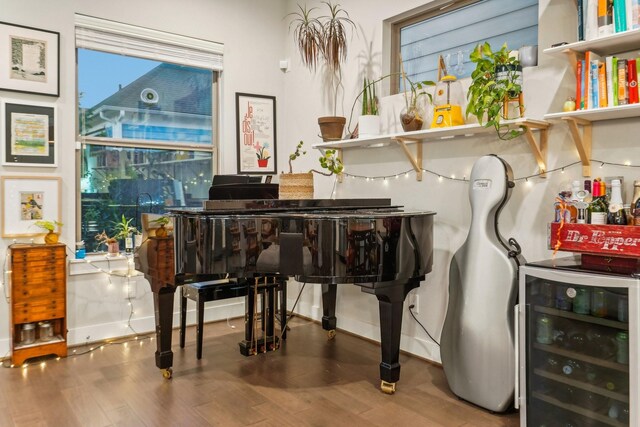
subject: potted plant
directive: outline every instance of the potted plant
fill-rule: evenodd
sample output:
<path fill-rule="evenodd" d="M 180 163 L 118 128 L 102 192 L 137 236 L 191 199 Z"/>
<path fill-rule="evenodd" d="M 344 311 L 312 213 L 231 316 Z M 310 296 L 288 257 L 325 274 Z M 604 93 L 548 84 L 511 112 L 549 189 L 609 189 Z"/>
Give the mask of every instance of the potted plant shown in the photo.
<path fill-rule="evenodd" d="M 312 17 L 312 12 L 317 9 L 298 5 L 299 11 L 288 14 L 294 17 L 290 24 L 290 30 L 293 25 L 293 35 L 303 64 L 312 71 L 316 71 L 318 62 L 323 62 L 331 84 L 333 111 L 333 116 L 321 117 L 318 120 L 323 141 L 338 140 L 342 138 L 346 118 L 337 116 L 338 91 L 342 86 L 342 74 L 341 67 L 347 56 L 347 31 L 349 27 L 355 28 L 355 24 L 350 19 L 348 13 L 337 4 L 324 1 L 329 10 L 328 14 L 316 17 Z"/>
<path fill-rule="evenodd" d="M 105 244 L 107 247 L 107 252 L 109 256 L 115 256 L 119 254 L 119 245 L 118 241 L 115 237 L 111 237 L 107 235 L 106 231 L 103 231 L 95 236 L 95 239 L 98 243 L 98 245 Z"/>
<path fill-rule="evenodd" d="M 373 82 L 369 80 L 365 77 L 363 80 L 362 101 L 362 107 L 361 114 L 358 120 L 358 137 L 367 137 L 379 135 L 380 131 L 380 118 L 378 114 L 378 100 L 376 93 L 375 81 Z"/>
<path fill-rule="evenodd" d="M 425 121 L 425 112 L 422 103 L 419 102 L 423 96 L 427 96 L 431 103 L 433 99 L 432 94 L 425 91 L 426 86 L 434 86 L 435 82 L 426 80 L 417 82 L 411 81 L 404 71 L 404 66 L 400 58 L 401 74 L 405 89 L 404 93 L 405 105 L 400 114 L 400 119 L 402 127 L 405 132 L 413 131 L 422 129 Z"/>
<path fill-rule="evenodd" d="M 56 232 L 56 228 L 62 226 L 63 224 L 55 220 L 39 220 L 32 224 L 43 229 L 43 230 L 47 230 L 48 233 L 44 236 L 44 240 L 46 244 L 54 244 L 58 242 L 59 238 L 59 232 Z"/>
<path fill-rule="evenodd" d="M 299 157 L 306 154 L 306 151 L 302 151 L 304 142 L 300 141 L 297 145 L 295 150 L 289 157 L 289 173 L 280 173 L 279 180 L 279 199 L 309 199 L 313 198 L 314 185 L 313 182 L 313 174 L 317 173 L 325 176 L 329 176 L 341 173 L 343 169 L 343 163 L 337 156 L 337 151 L 330 149 L 325 150 L 319 160 L 321 168 L 328 170 L 326 172 L 313 169 L 305 173 L 293 173 L 293 166 L 292 162 Z"/>
<path fill-rule="evenodd" d="M 133 235 L 139 231 L 135 228 L 131 224 L 134 218 L 126 219 L 123 213 L 119 222 L 114 222 L 114 229 L 115 233 L 113 237 L 116 239 L 125 239 L 125 250 L 130 253 L 133 249 Z"/>
<path fill-rule="evenodd" d="M 167 237 L 168 233 L 168 232 L 165 226 L 171 222 L 170 218 L 165 216 L 161 216 L 149 222 L 158 225 L 158 227 L 155 232 L 156 237 Z"/>
<path fill-rule="evenodd" d="M 486 42 L 482 45 L 478 45 L 472 52 L 470 56 L 471 61 L 476 64 L 476 68 L 471 75 L 472 81 L 467 94 L 468 101 L 466 111 L 467 116 L 472 115 L 477 117 L 479 123 L 487 127 L 494 127 L 500 139 L 508 140 L 520 136 L 524 131 L 510 129 L 500 121 L 508 119 L 508 105 L 511 100 L 517 100 L 517 108 L 521 113 L 524 108 L 522 104 L 522 69 L 517 58 L 511 55 L 505 43 L 500 50 L 492 51 L 490 44 Z"/>

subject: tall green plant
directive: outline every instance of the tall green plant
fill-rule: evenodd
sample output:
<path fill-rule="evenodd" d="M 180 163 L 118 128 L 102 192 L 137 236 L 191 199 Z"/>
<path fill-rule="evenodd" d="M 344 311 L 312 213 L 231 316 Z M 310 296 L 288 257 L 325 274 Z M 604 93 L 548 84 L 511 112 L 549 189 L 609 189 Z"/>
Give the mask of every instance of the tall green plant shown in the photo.
<path fill-rule="evenodd" d="M 365 77 L 363 80 L 362 101 L 362 108 L 361 115 L 378 115 L 378 100 L 376 95 L 376 91 L 375 82 L 372 82 Z"/>
<path fill-rule="evenodd" d="M 521 71 L 518 71 L 519 61 L 515 57 L 511 57 L 506 43 L 498 51 L 492 51 L 490 44 L 486 42 L 474 49 L 470 56 L 471 61 L 477 65 L 471 75 L 472 81 L 467 95 L 468 101 L 466 112 L 467 116 L 474 115 L 482 126 L 486 116 L 485 127 L 494 127 L 500 139 L 507 140 L 515 138 L 523 134 L 523 129 L 510 129 L 501 122 L 505 118 L 503 114 L 505 102 L 510 98 L 515 98 L 523 91 L 519 82 L 521 78 Z M 505 72 L 498 78 L 497 74 L 497 68 L 502 68 Z"/>

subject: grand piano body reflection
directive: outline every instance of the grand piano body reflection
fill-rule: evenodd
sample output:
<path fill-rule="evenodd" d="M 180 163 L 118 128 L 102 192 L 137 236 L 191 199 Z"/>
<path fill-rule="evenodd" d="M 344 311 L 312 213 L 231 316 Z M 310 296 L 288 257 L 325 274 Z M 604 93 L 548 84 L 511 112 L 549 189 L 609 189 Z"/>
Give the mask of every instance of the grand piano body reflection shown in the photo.
<path fill-rule="evenodd" d="M 340 200 L 209 200 L 202 209 L 172 209 L 170 213 L 174 219 L 175 274 L 173 283 L 154 287 L 154 299 L 156 306 L 157 342 L 156 365 L 167 372 L 172 366 L 171 335 L 174 285 L 210 280 L 223 274 L 239 278 L 250 278 L 272 275 L 279 277 L 293 277 L 300 282 L 321 284 L 323 308 L 322 327 L 330 332 L 336 329 L 336 297 L 338 284 L 354 284 L 361 287 L 362 291 L 376 296 L 379 302 L 382 360 L 380 366 L 381 387 L 384 392 L 393 393 L 400 374 L 399 353 L 403 303 L 408 292 L 418 286 L 432 267 L 433 229 L 433 212 L 405 212 L 391 205 L 389 199 L 350 199 Z"/>

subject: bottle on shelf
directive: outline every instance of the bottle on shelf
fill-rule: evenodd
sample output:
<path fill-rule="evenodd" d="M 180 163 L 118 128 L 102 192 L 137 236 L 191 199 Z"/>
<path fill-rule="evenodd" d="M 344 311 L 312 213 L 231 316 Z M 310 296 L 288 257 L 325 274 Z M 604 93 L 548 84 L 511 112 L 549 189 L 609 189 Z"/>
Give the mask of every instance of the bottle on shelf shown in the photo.
<path fill-rule="evenodd" d="M 571 194 L 570 205 L 571 223 L 586 223 L 586 208 L 589 206 L 583 201 L 587 194 L 581 189 L 581 184 L 579 180 L 574 180 L 572 183 L 572 190 Z"/>
<path fill-rule="evenodd" d="M 600 288 L 593 288 L 591 295 L 591 303 L 590 312 L 592 316 L 599 317 L 607 317 L 607 296 L 605 290 Z"/>
<path fill-rule="evenodd" d="M 589 314 L 591 309 L 590 307 L 591 299 L 591 289 L 587 287 L 575 287 L 575 296 L 573 300 L 573 312 L 579 314 Z"/>
<path fill-rule="evenodd" d="M 599 179 L 595 179 L 593 183 L 592 200 L 589 206 L 589 215 L 591 224 L 598 224 L 603 225 L 607 223 L 607 212 L 608 210 L 606 205 L 605 194 L 601 193 L 602 188 L 601 183 L 603 184 Z"/>
<path fill-rule="evenodd" d="M 618 321 L 623 322 L 628 322 L 628 296 L 626 295 L 618 295 L 617 308 L 617 317 Z"/>
<path fill-rule="evenodd" d="M 622 364 L 629 364 L 629 337 L 627 331 L 621 331 L 616 334 L 616 362 Z"/>
<path fill-rule="evenodd" d="M 631 210 L 633 218 L 633 225 L 640 226 L 640 180 L 636 180 L 634 183 L 634 193 L 631 206 Z"/>
<path fill-rule="evenodd" d="M 538 316 L 536 324 L 536 341 L 541 344 L 545 344 L 547 345 L 553 343 L 553 323 L 550 317 L 546 315 L 542 314 Z"/>
<path fill-rule="evenodd" d="M 562 372 L 565 376 L 573 379 L 580 380 L 585 378 L 585 374 L 584 369 L 582 364 L 579 360 L 571 359 L 566 359 L 563 364 L 562 368 Z"/>
<path fill-rule="evenodd" d="M 607 218 L 607 224 L 618 225 L 627 225 L 627 219 L 626 214 L 624 210 L 623 202 L 621 192 L 621 185 L 620 180 L 616 179 L 611 181 L 611 198 L 609 204 Z"/>
<path fill-rule="evenodd" d="M 573 302 L 571 298 L 567 295 L 568 287 L 563 285 L 556 286 L 556 291 L 555 308 L 566 311 L 571 311 Z"/>

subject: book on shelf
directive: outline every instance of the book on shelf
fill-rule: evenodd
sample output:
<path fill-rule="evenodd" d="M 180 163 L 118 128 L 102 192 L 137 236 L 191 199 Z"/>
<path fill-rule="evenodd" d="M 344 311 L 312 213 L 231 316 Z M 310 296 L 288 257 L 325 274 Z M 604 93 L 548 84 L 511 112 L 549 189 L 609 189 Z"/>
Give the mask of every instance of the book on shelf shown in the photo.
<path fill-rule="evenodd" d="M 637 86 L 640 79 L 638 73 L 640 58 L 620 58 L 613 56 L 601 57 L 592 51 L 586 51 L 583 59 L 578 59 L 576 66 L 576 88 L 575 96 L 577 109 L 583 110 L 639 103 L 640 99 L 640 91 Z"/>
<path fill-rule="evenodd" d="M 592 40 L 612 34 L 640 28 L 640 0 L 577 0 L 577 41 Z"/>

